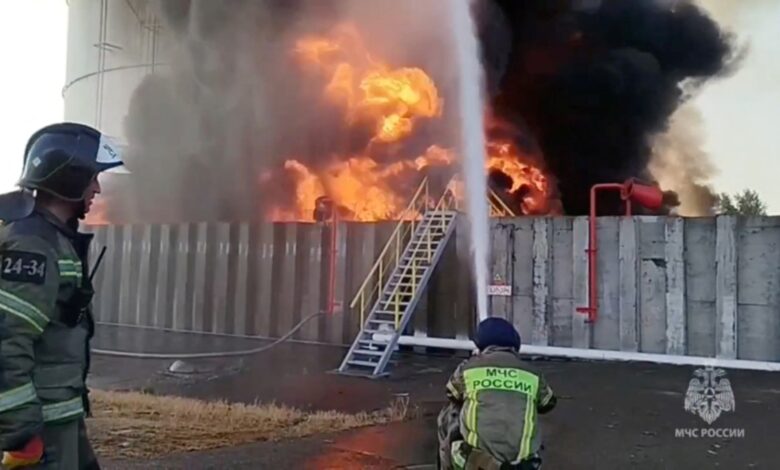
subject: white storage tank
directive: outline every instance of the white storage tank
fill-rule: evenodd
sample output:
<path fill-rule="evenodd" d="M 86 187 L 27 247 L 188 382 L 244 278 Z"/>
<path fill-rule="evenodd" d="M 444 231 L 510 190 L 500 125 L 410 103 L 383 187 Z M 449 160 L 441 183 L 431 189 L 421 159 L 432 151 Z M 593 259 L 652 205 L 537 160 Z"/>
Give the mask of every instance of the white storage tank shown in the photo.
<path fill-rule="evenodd" d="M 66 82 L 63 89 L 65 119 L 95 126 L 104 132 L 120 137 L 124 135 L 123 122 L 132 93 L 145 76 L 164 64 L 163 56 L 165 32 L 160 22 L 148 0 L 68 0 L 69 13 Z"/>

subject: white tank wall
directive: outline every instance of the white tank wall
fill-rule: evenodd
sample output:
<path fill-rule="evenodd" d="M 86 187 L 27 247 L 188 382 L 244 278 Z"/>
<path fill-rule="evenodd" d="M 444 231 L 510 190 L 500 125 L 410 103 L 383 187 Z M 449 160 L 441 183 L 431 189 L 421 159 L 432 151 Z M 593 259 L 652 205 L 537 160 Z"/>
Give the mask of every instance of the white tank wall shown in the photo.
<path fill-rule="evenodd" d="M 69 17 L 66 84 L 63 89 L 66 120 L 84 123 L 94 126 L 106 133 L 120 137 L 124 136 L 123 123 L 133 91 L 145 76 L 161 64 L 161 52 L 164 48 L 164 31 L 145 0 L 69 0 Z"/>

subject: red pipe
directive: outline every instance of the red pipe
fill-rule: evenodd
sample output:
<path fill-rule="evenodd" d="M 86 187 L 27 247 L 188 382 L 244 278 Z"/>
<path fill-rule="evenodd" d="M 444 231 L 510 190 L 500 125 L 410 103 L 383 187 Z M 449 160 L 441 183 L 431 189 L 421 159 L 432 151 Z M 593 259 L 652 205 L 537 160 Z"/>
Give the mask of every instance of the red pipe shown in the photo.
<path fill-rule="evenodd" d="M 586 323 L 592 323 L 596 321 L 598 310 L 597 262 L 597 192 L 604 190 L 619 190 L 621 193 L 621 198 L 626 202 L 626 216 L 630 216 L 632 207 L 631 200 L 627 197 L 627 184 L 610 183 L 594 185 L 591 189 L 590 196 L 589 237 L 588 249 L 586 251 L 588 254 L 589 303 L 588 307 L 579 307 L 575 310 L 580 313 L 586 313 L 588 316 Z"/>
<path fill-rule="evenodd" d="M 337 227 L 338 225 L 337 212 L 334 208 L 331 220 L 331 228 L 329 264 L 329 281 L 328 300 L 327 315 L 333 315 L 335 311 L 336 270 L 337 244 Z"/>

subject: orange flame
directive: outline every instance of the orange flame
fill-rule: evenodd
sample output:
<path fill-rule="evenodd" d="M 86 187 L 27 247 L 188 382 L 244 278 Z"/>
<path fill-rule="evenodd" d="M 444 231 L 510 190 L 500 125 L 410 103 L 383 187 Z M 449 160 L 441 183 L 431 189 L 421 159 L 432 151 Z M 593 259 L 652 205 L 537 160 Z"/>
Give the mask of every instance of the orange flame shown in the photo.
<path fill-rule="evenodd" d="M 550 203 L 553 199 L 552 194 L 553 187 L 548 177 L 537 167 L 527 162 L 534 160 L 530 157 L 522 155 L 515 144 L 511 142 L 499 140 L 488 142 L 486 167 L 490 170 L 498 170 L 510 178 L 512 182 L 511 187 L 507 188 L 507 192 L 521 198 L 520 202 L 523 214 L 533 215 L 550 213 L 552 211 L 558 212 Z"/>
<path fill-rule="evenodd" d="M 337 28 L 333 41 L 317 37 L 300 39 L 296 44 L 295 52 L 305 64 L 312 66 L 329 78 L 324 92 L 329 99 L 344 106 L 347 113 L 347 123 L 351 125 L 363 121 L 373 122 L 375 127 L 375 141 L 386 143 L 397 142 L 413 133 L 415 119 L 437 117 L 441 115 L 443 104 L 433 80 L 420 68 L 392 68 L 386 64 L 372 59 L 366 50 L 356 30 L 348 25 Z"/>
<path fill-rule="evenodd" d="M 383 165 L 369 157 L 353 157 L 332 163 L 325 172 L 316 173 L 297 160 L 288 160 L 285 164 L 285 168 L 295 179 L 295 209 L 286 211 L 275 208 L 271 215 L 273 220 L 311 220 L 317 198 L 328 194 L 342 210 L 351 214 L 350 219 L 357 221 L 370 221 L 395 219 L 402 213 L 408 203 L 408 194 L 399 190 L 394 184 L 399 180 L 407 180 L 426 168 L 434 166 L 446 166 L 452 163 L 454 157 L 445 150 L 433 145 L 425 154 L 413 159 Z"/>
<path fill-rule="evenodd" d="M 354 26 L 342 25 L 329 37 L 306 37 L 295 42 L 294 53 L 306 71 L 323 78 L 323 98 L 343 108 L 346 128 L 357 126 L 373 126 L 372 138 L 364 154 L 331 155 L 329 163 L 309 166 L 296 159 L 286 160 L 283 170 L 294 180 L 294 205 L 272 208 L 267 215 L 275 221 L 311 221 L 317 199 L 327 195 L 348 219 L 358 221 L 394 220 L 400 218 L 425 170 L 434 167 L 451 167 L 457 159 L 453 152 L 433 144 L 424 154 L 388 163 L 372 155 L 373 144 L 385 144 L 401 142 L 413 134 L 418 120 L 440 118 L 443 111 L 443 102 L 433 80 L 421 68 L 407 67 L 394 68 L 370 55 Z M 511 178 L 511 188 L 507 188 L 505 196 L 513 200 L 507 203 L 527 214 L 540 214 L 550 210 L 551 189 L 553 185 L 542 171 L 531 163 L 538 160 L 522 154 L 510 140 L 490 142 L 486 150 L 486 171 L 497 170 Z M 462 189 L 453 187 L 453 195 L 462 194 Z M 273 180 L 273 174 L 265 174 L 263 180 Z"/>

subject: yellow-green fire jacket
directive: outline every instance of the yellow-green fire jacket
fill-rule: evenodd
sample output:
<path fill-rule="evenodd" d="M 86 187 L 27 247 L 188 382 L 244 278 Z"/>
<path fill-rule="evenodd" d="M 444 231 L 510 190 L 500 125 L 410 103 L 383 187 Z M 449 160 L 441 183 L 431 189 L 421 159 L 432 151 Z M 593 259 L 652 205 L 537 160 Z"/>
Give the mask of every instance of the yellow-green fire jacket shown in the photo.
<path fill-rule="evenodd" d="M 461 363 L 447 384 L 448 395 L 451 400 L 461 405 L 460 416 L 460 433 L 464 441 L 472 447 L 486 452 L 500 462 L 518 462 L 526 459 L 539 450 L 541 443 L 537 413 L 545 413 L 554 407 L 556 401 L 553 392 L 541 375 L 529 372 L 518 354 L 509 348 L 489 347 L 477 355 Z"/>

